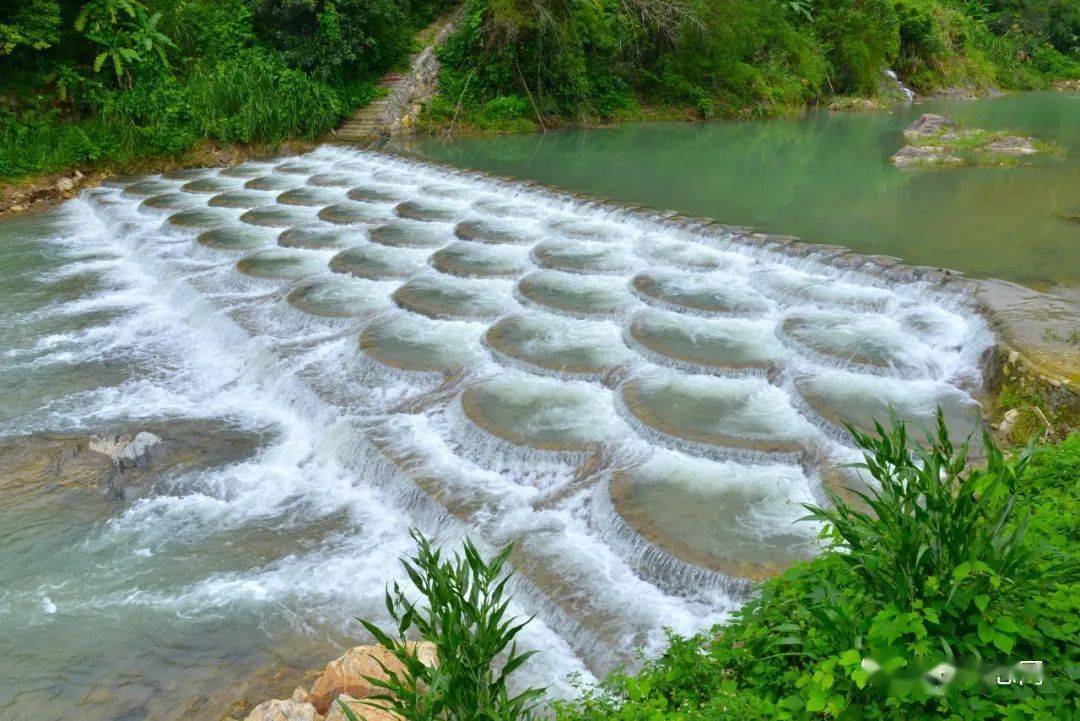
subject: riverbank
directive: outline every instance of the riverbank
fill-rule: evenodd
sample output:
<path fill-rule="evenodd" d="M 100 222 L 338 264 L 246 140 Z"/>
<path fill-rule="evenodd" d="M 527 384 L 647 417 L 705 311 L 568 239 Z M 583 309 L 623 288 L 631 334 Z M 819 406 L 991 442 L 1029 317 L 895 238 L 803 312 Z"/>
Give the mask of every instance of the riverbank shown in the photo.
<path fill-rule="evenodd" d="M 123 163 L 108 162 L 85 164 L 65 172 L 32 177 L 9 183 L 0 183 L 0 216 L 46 210 L 74 197 L 83 190 L 95 187 L 108 178 L 119 175 L 157 174 L 177 170 L 212 167 L 229 167 L 251 160 L 264 160 L 277 157 L 285 157 L 310 151 L 318 144 L 314 141 L 294 140 L 278 143 L 221 145 L 203 142 L 177 156 L 171 155 L 139 159 Z"/>

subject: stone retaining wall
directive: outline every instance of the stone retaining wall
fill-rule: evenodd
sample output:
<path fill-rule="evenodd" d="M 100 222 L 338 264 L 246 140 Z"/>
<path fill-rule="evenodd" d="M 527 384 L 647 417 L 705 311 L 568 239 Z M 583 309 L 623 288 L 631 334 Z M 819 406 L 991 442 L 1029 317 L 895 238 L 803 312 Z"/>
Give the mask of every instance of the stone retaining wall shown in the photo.
<path fill-rule="evenodd" d="M 417 119 L 424 106 L 438 91 L 440 64 L 436 49 L 457 29 L 463 13 L 463 6 L 446 18 L 429 45 L 412 59 L 410 72 L 390 90 L 386 106 L 377 119 L 376 133 L 383 141 L 412 133 Z"/>

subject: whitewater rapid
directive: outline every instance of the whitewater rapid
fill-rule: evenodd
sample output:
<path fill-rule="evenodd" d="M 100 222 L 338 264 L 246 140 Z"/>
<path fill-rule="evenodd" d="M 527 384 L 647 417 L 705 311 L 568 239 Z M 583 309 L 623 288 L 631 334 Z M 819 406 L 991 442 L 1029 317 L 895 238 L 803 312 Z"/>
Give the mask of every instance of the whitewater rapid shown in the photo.
<path fill-rule="evenodd" d="M 739 231 L 678 230 L 622 211 L 484 177 L 375 153 L 328 146 L 296 158 L 138 178 L 119 178 L 64 204 L 47 245 L 63 259 L 48 280 L 88 277 L 87 293 L 36 310 L 25 322 L 80 319 L 5 351 L 9 367 L 94 364 L 113 381 L 54 393 L 24 412 L 0 417 L 0 435 L 79 430 L 172 419 L 215 419 L 265 438 L 254 456 L 211 469 L 179 474 L 123 508 L 71 550 L 97 559 L 61 584 L 13 585 L 0 599 L 0 614 L 36 619 L 133 607 L 187 617 L 283 614 L 295 632 L 317 635 L 359 614 L 378 616 L 385 582 L 400 575 L 397 558 L 411 551 L 410 526 L 451 544 L 466 533 L 489 550 L 514 542 L 518 612 L 536 615 L 524 643 L 543 652 L 529 664 L 525 681 L 551 684 L 560 695 L 570 673 L 590 679 L 665 644 L 665 627 L 686 634 L 722 621 L 747 598 L 750 582 L 816 550 L 816 527 L 798 522 L 804 502 L 822 502 L 829 472 L 856 457 L 838 422 L 880 415 L 885 401 L 915 420 L 926 421 L 940 402 L 962 430 L 974 426 L 980 357 L 993 340 L 985 324 L 960 298 L 928 285 L 888 283 L 873 275 L 771 253 L 742 243 Z M 244 553 L 206 539 L 244 537 Z M 258 533 L 272 540 L 249 552 Z"/>

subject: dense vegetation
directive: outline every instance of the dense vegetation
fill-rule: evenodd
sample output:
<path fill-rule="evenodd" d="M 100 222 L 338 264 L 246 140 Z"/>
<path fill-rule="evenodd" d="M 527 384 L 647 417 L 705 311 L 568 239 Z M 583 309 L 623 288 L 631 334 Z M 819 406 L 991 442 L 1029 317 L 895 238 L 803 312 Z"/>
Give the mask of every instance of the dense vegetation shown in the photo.
<path fill-rule="evenodd" d="M 558 706 L 559 721 L 739 721 L 780 718 L 905 719 L 1074 719 L 1080 712 L 1080 433 L 1059 444 L 1005 459 L 989 442 L 986 468 L 969 468 L 941 429 L 913 454 L 904 428 L 896 426 L 876 438 L 855 434 L 866 458 L 866 468 L 881 484 L 881 490 L 864 498 L 858 509 L 835 497 L 830 509 L 811 509 L 811 516 L 825 522 L 834 549 L 764 584 L 759 595 L 729 623 L 689 639 L 672 636 L 669 650 L 636 675 L 615 675 L 576 701 Z M 1044 679 L 1040 686 L 1016 664 L 1024 659 L 1044 662 Z M 945 661 L 958 668 L 954 677 L 933 672 Z"/>
<path fill-rule="evenodd" d="M 435 123 L 466 122 L 483 129 L 525 129 L 563 119 L 616 119 L 672 113 L 695 117 L 775 115 L 837 96 L 879 94 L 884 70 L 893 67 L 907 83 L 922 93 L 952 85 L 1022 89 L 1044 87 L 1052 77 L 1080 77 L 1080 0 L 596 0 L 466 0 L 467 23 L 444 51 L 443 93 L 431 116 Z"/>
<path fill-rule="evenodd" d="M 488 130 L 525 130 L 553 122 L 676 115 L 682 117 L 761 116 L 783 113 L 838 96 L 881 94 L 884 69 L 891 67 L 920 92 L 952 84 L 1034 89 L 1054 78 L 1080 78 L 1080 0 L 460 0 L 465 6 L 465 24 L 443 50 L 443 91 L 427 116 L 435 127 L 457 122 Z M 454 0 L 8 0 L 0 5 L 0 180 L 64 170 L 92 160 L 122 165 L 137 159 L 179 155 L 199 143 L 275 143 L 284 139 L 316 137 L 376 94 L 375 78 L 402 61 L 412 46 L 414 31 L 454 4 Z"/>
<path fill-rule="evenodd" d="M 230 143 L 276 142 L 288 138 L 311 138 L 334 126 L 346 113 L 374 97 L 378 75 L 402 61 L 411 47 L 413 32 L 446 8 L 447 0 L 6 0 L 0 4 L 0 179 L 61 170 L 89 161 L 110 161 L 121 164 L 141 158 L 178 155 L 202 140 Z"/>

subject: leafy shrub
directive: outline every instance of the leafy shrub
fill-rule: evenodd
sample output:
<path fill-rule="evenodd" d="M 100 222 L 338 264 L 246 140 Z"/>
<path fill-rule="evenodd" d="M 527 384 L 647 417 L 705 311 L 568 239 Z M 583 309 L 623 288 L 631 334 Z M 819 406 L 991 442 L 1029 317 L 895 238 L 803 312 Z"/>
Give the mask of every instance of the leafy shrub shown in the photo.
<path fill-rule="evenodd" d="M 954 579 L 950 594 L 954 598 L 961 582 L 971 595 L 990 594 L 990 579 L 1013 579 L 1027 567 L 1025 550 L 1020 541 L 1027 527 L 1027 518 L 1013 519 L 1018 477 L 1024 474 L 1030 451 L 1007 463 L 988 435 L 983 436 L 988 455 L 986 470 L 967 467 L 968 444 L 954 448 L 939 410 L 936 433 L 912 451 L 905 425 L 895 419 L 889 432 L 878 424 L 876 438 L 848 426 L 857 445 L 864 450 L 865 462 L 859 465 L 881 485 L 868 494 L 856 494 L 868 505 L 865 511 L 855 508 L 830 489 L 831 508 L 811 507 L 810 518 L 827 523 L 844 560 L 862 580 L 864 586 L 883 603 L 896 603 L 901 610 L 909 611 L 929 597 L 932 584 Z"/>
<path fill-rule="evenodd" d="M 485 103 L 482 109 L 483 114 L 494 121 L 508 121 L 525 117 L 530 111 L 529 101 L 521 96 L 499 96 Z"/>
<path fill-rule="evenodd" d="M 202 64 L 230 57 L 252 46 L 256 41 L 253 29 L 253 17 L 250 3 L 245 0 L 219 0 L 215 2 L 184 2 L 177 7 L 171 32 L 181 54 L 186 57 L 194 57 Z"/>
<path fill-rule="evenodd" d="M 255 27 L 259 36 L 282 53 L 290 67 L 314 74 L 322 80 L 343 79 L 354 74 L 367 74 L 386 70 L 409 51 L 412 29 L 407 3 L 389 0 L 255 0 L 253 4 Z"/>
<path fill-rule="evenodd" d="M 510 601 L 505 588 L 512 575 L 504 571 L 511 547 L 486 562 L 472 543 L 466 538 L 462 554 L 447 559 L 417 531 L 411 532 L 418 547 L 416 555 L 401 562 L 406 573 L 423 598 L 423 607 L 410 600 L 396 582 L 386 595 L 386 606 L 396 626 L 391 636 L 369 621 L 360 620 L 367 630 L 402 663 L 402 673 L 388 672 L 388 680 L 371 680 L 389 693 L 373 697 L 408 721 L 491 719 L 495 721 L 514 721 L 528 717 L 544 689 L 531 688 L 511 696 L 507 687 L 508 678 L 532 656 L 534 652 L 518 653 L 514 639 L 531 618 L 523 621 L 507 616 Z M 407 640 L 411 631 L 434 645 L 438 659 L 437 667 L 428 667 L 417 659 Z M 358 719 L 343 703 L 342 708 L 350 721 Z M 505 652 L 505 662 L 496 663 Z"/>
<path fill-rule="evenodd" d="M 948 48 L 935 12 L 935 6 L 925 0 L 896 0 L 895 6 L 898 22 L 899 55 L 903 64 L 909 67 L 920 62 L 931 62 L 941 56 Z"/>
<path fill-rule="evenodd" d="M 61 21 L 61 10 L 56 0 L 6 0 L 0 11 L 0 57 L 11 54 L 18 50 L 40 51 L 53 46 L 59 41 L 59 33 Z"/>
<path fill-rule="evenodd" d="M 986 439 L 986 468 L 970 468 L 941 425 L 924 445 L 911 444 L 901 423 L 872 436 L 856 434 L 868 471 L 882 486 L 862 499 L 875 513 L 867 514 L 835 498 L 831 509 L 813 508 L 811 517 L 828 522 L 834 549 L 767 582 L 730 624 L 685 640 L 673 635 L 667 652 L 634 676 L 615 674 L 575 701 L 556 705 L 561 721 L 731 721 L 756 718 L 945 719 L 1063 719 L 1077 716 L 1080 686 L 1075 673 L 1075 643 L 1080 627 L 1076 507 L 1080 493 L 1080 434 L 1058 445 L 1007 459 Z M 1017 659 L 1042 659 L 1046 676 L 1042 686 L 998 685 L 994 677 L 1008 674 Z M 928 682 L 925 673 L 944 660 L 957 665 L 956 677 L 945 686 Z M 988 664 L 990 683 L 974 668 Z"/>
<path fill-rule="evenodd" d="M 835 92 L 871 94 L 875 92 L 882 72 L 896 56 L 899 50 L 899 24 L 893 4 L 887 0 L 823 0 L 816 12 L 815 25 L 818 36 L 824 44 L 831 69 L 831 82 Z"/>
<path fill-rule="evenodd" d="M 56 172 L 107 156 L 117 140 L 101 120 L 93 120 L 78 124 L 62 122 L 56 110 L 44 112 L 28 111 L 18 116 L 9 111 L 0 109 L 0 177 L 17 177 L 36 172 Z"/>

